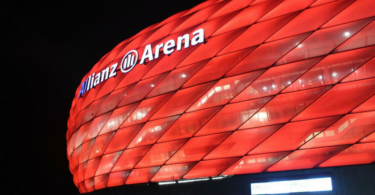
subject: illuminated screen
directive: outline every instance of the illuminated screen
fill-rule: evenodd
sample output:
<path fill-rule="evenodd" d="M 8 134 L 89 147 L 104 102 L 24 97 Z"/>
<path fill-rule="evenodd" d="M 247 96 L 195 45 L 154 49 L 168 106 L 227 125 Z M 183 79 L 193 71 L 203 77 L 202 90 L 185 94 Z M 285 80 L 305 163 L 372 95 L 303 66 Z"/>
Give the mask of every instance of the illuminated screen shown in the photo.
<path fill-rule="evenodd" d="M 253 195 L 264 194 L 281 194 L 286 193 L 307 192 L 330 191 L 332 191 L 332 184 L 331 177 L 323 177 L 325 178 L 303 179 L 294 180 L 280 181 L 269 182 L 257 183 L 252 183 L 251 186 L 251 194 Z"/>

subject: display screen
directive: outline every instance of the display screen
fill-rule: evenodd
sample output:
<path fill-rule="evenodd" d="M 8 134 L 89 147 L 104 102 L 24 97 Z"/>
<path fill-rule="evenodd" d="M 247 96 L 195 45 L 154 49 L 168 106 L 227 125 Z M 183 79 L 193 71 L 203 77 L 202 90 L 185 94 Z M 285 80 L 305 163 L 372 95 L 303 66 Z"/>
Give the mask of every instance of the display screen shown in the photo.
<path fill-rule="evenodd" d="M 271 182 L 253 183 L 251 185 L 251 194 L 253 195 L 266 194 L 282 194 L 286 193 L 309 192 L 332 191 L 332 182 L 331 177 L 322 177 L 324 178 L 304 179 L 293 180 L 275 181 Z"/>

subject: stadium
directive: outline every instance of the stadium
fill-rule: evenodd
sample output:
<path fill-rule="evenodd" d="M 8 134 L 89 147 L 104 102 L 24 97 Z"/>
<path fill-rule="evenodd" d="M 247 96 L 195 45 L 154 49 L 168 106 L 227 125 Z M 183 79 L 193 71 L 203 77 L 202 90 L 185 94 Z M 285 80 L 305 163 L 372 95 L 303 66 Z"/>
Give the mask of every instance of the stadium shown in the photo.
<path fill-rule="evenodd" d="M 365 194 L 374 190 L 372 174 L 375 168 L 375 30 L 375 1 L 371 0 L 207 0 L 193 8 L 178 13 L 145 29 L 120 43 L 100 59 L 83 78 L 77 89 L 72 103 L 66 136 L 69 167 L 75 184 L 81 193 L 114 194 L 147 194 L 144 189 L 152 189 L 153 194 L 272 194 L 323 191 L 316 194 Z M 280 192 L 277 182 L 288 182 L 282 186 L 295 186 Z"/>

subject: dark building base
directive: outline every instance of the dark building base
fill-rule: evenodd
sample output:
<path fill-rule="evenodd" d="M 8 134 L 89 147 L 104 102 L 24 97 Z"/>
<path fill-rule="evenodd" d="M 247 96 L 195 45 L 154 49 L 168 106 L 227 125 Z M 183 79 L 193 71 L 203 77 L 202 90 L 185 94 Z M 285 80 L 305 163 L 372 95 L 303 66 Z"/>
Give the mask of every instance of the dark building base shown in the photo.
<path fill-rule="evenodd" d="M 331 192 L 298 193 L 298 194 L 321 195 L 375 195 L 375 164 L 371 164 L 369 165 L 362 165 L 341 167 L 323 168 L 289 171 L 266 173 L 243 175 L 238 175 L 218 180 L 201 181 L 197 182 L 179 184 L 165 185 L 160 186 L 156 183 L 123 186 L 95 191 L 87 194 L 88 195 L 233 195 L 251 195 L 250 184 L 255 181 L 264 180 L 270 180 L 282 178 L 304 177 L 312 175 L 331 174 L 332 179 L 333 191 Z"/>

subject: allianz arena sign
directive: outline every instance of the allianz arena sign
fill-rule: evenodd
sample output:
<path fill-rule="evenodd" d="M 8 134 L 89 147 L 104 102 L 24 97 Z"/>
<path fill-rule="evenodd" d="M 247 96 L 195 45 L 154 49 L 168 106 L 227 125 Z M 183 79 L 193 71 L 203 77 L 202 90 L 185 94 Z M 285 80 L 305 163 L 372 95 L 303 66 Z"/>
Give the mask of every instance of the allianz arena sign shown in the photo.
<path fill-rule="evenodd" d="M 182 183 L 192 181 L 204 181 L 234 175 L 365 164 L 375 163 L 375 21 L 375 0 L 287 0 L 209 0 L 149 27 L 122 42 L 101 58 L 83 78 L 77 89 L 72 102 L 66 135 L 69 166 L 75 184 L 81 193 L 117 186 L 156 182 Z"/>
<path fill-rule="evenodd" d="M 189 48 L 191 44 L 191 46 L 195 46 L 201 43 L 205 43 L 204 29 L 199 29 L 192 33 L 193 37 L 190 41 L 190 34 L 186 34 L 177 38 L 177 40 L 171 39 L 165 43 L 157 44 L 153 50 L 151 44 L 146 45 L 142 56 L 140 60 L 140 65 L 145 64 L 146 60 L 149 62 L 159 58 L 160 54 L 160 49 L 166 55 L 171 55 L 174 51 L 179 51 L 183 48 Z M 86 92 L 100 84 L 108 79 L 117 75 L 116 71 L 119 64 L 120 63 L 116 63 L 98 73 L 94 73 L 88 77 L 86 81 L 82 83 L 81 89 L 79 95 L 79 97 L 83 96 Z M 138 54 L 137 50 L 132 50 L 125 54 L 121 62 L 120 66 L 122 73 L 127 73 L 132 70 L 138 61 Z"/>

